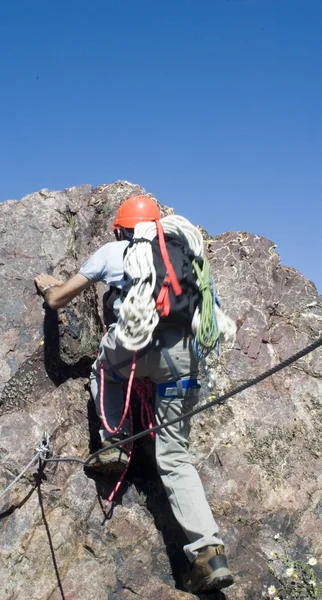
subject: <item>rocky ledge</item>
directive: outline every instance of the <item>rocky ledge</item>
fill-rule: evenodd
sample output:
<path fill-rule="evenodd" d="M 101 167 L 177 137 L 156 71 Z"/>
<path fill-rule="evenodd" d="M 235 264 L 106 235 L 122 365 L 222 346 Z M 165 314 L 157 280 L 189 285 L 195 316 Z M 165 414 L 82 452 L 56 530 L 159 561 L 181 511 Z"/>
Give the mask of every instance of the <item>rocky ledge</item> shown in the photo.
<path fill-rule="evenodd" d="M 101 302 L 104 290 L 102 284 L 84 294 L 59 313 L 45 309 L 32 281 L 35 274 L 44 270 L 64 279 L 75 273 L 86 257 L 102 244 L 112 239 L 110 228 L 113 217 L 123 199 L 143 189 L 126 181 L 95 188 L 84 186 L 58 192 L 45 189 L 19 200 L 0 204 L 1 334 L 0 367 L 0 494 L 32 458 L 44 430 L 50 432 L 53 455 L 85 457 L 97 446 L 97 421 L 89 393 L 87 377 L 104 326 Z M 191 438 L 191 451 L 225 542 L 236 583 L 225 593 L 209 596 L 215 599 L 254 600 L 264 597 L 311 598 L 314 576 L 321 577 L 322 518 L 322 353 L 319 349 L 288 368 L 229 400 L 194 417 Z M 52 463 L 39 470 L 36 464 L 0 501 L 1 520 L 0 575 L 2 583 L 0 600 L 86 600 L 101 598 L 113 600 L 197 598 L 183 589 L 183 576 L 188 566 L 182 552 L 183 536 L 174 521 L 155 469 L 152 441 L 138 442 L 127 478 L 111 511 L 103 508 L 112 483 L 99 476 L 94 478 L 77 463 Z M 230 232 L 212 238 L 203 230 L 207 252 L 226 312 L 238 323 L 238 337 L 233 350 L 222 349 L 220 360 L 212 365 L 216 373 L 216 395 L 242 383 L 274 365 L 316 339 L 322 328 L 322 302 L 314 285 L 295 270 L 281 265 L 272 241 L 244 232 Z M 295 561 L 298 577 L 291 583 L 284 570 Z M 206 379 L 202 377 L 202 401 L 211 396 Z"/>

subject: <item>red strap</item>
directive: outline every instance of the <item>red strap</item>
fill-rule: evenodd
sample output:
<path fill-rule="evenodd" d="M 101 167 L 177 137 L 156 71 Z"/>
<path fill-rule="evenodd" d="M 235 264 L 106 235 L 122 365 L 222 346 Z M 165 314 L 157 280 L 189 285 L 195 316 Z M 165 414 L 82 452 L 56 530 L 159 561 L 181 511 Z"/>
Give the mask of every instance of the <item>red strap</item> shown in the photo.
<path fill-rule="evenodd" d="M 169 257 L 165 241 L 163 228 L 160 221 L 156 220 L 156 224 L 161 254 L 165 265 L 169 282 L 173 289 L 175 296 L 178 296 L 182 294 L 182 289 L 179 283 Z M 160 297 L 161 290 L 159 295 Z"/>
<path fill-rule="evenodd" d="M 169 290 L 170 280 L 168 276 L 166 274 L 166 276 L 163 283 L 156 301 L 156 309 L 159 313 L 160 317 L 165 317 L 169 315 L 170 311 L 170 305 Z"/>

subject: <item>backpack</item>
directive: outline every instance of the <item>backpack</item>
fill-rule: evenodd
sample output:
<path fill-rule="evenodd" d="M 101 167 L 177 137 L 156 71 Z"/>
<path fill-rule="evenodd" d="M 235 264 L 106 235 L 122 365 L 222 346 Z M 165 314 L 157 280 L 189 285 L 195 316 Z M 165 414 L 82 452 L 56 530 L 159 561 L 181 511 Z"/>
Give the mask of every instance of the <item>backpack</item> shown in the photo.
<path fill-rule="evenodd" d="M 156 276 L 156 282 L 153 294 L 156 304 L 156 309 L 160 318 L 160 323 L 166 323 L 177 324 L 187 328 L 190 334 L 192 320 L 196 309 L 201 300 L 201 295 L 193 263 L 196 257 L 186 241 L 173 234 L 165 234 L 161 223 L 157 222 L 158 235 L 151 242 L 152 246 L 153 260 Z"/>
<path fill-rule="evenodd" d="M 147 346 L 152 340 L 157 325 L 175 324 L 185 328 L 188 334 L 193 333 L 198 346 L 202 346 L 204 341 L 208 350 L 213 348 L 218 337 L 217 332 L 215 312 L 216 297 L 207 259 L 203 255 L 203 240 L 200 231 L 183 217 L 170 215 L 158 221 L 138 224 L 135 228 L 133 238 L 124 253 L 124 275 L 127 282 L 126 295 L 121 305 L 115 331 L 116 341 L 128 350 L 138 350 Z M 205 293 L 207 293 L 207 324 L 203 318 L 203 308 Z"/>

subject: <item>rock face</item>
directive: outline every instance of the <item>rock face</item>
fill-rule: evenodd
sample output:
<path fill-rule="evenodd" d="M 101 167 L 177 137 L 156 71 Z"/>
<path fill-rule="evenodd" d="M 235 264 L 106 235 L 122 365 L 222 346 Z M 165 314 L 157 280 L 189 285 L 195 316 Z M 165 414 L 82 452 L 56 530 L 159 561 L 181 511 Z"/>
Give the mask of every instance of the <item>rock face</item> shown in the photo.
<path fill-rule="evenodd" d="M 97 445 L 97 421 L 88 389 L 87 377 L 103 328 L 101 301 L 104 287 L 92 288 L 60 312 L 45 310 L 33 284 L 33 276 L 43 270 L 65 279 L 75 273 L 84 260 L 102 244 L 113 239 L 110 226 L 120 202 L 143 189 L 123 181 L 93 189 L 89 185 L 58 192 L 44 190 L 20 200 L 0 204 L 1 268 L 0 432 L 0 493 L 32 458 L 44 430 L 51 434 L 51 449 L 55 456 L 86 457 Z M 322 355 L 319 349 L 287 369 L 221 405 L 212 408 L 194 417 L 191 438 L 191 452 L 222 533 L 236 583 L 228 591 L 211 597 L 230 600 L 258 600 L 269 584 L 277 588 L 288 557 L 306 562 L 312 555 L 318 559 L 317 574 L 322 547 L 322 417 Z M 101 597 L 110 600 L 153 599 L 172 600 L 197 597 L 183 590 L 183 576 L 188 566 L 182 551 L 183 535 L 174 521 L 154 466 L 152 441 L 138 442 L 131 468 L 113 509 L 106 515 L 103 508 L 113 482 L 87 472 L 77 463 L 49 463 L 43 470 L 33 467 L 0 501 L 1 522 L 0 573 L 2 584 L 0 600 L 88 600 Z M 218 394 L 257 375 L 311 342 L 322 328 L 322 302 L 314 285 L 294 270 L 281 266 L 272 241 L 245 233 L 226 233 L 213 239 L 203 232 L 220 296 L 229 315 L 238 322 L 238 338 L 233 350 L 222 349 L 221 359 L 214 365 Z M 202 377 L 202 401 L 210 397 L 206 379 Z M 308 590 L 306 596 L 281 595 L 285 598 L 310 598 Z"/>

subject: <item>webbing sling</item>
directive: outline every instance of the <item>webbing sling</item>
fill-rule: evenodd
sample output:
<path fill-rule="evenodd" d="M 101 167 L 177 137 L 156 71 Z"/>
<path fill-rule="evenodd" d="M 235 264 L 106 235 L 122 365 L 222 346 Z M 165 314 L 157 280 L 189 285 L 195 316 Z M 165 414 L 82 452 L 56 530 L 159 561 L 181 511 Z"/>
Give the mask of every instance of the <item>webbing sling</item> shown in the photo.
<path fill-rule="evenodd" d="M 172 286 L 175 296 L 178 296 L 182 294 L 182 290 L 169 257 L 164 236 L 164 230 L 160 221 L 156 221 L 160 250 L 166 269 L 166 275 L 156 301 L 156 309 L 161 317 L 165 317 L 169 315 L 170 309 L 169 286 Z"/>

